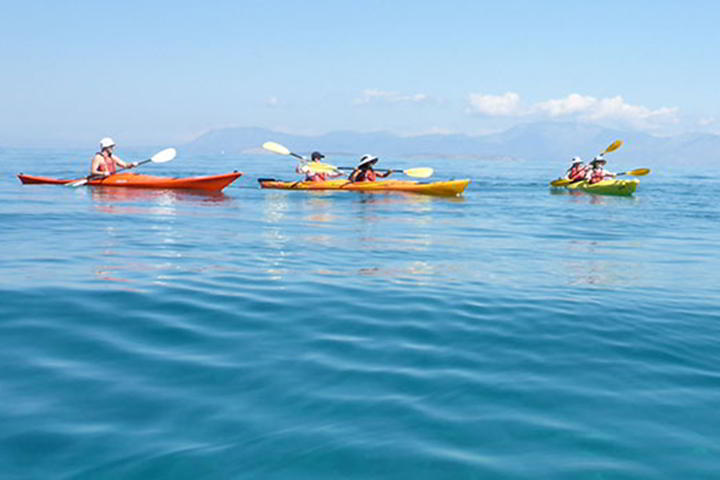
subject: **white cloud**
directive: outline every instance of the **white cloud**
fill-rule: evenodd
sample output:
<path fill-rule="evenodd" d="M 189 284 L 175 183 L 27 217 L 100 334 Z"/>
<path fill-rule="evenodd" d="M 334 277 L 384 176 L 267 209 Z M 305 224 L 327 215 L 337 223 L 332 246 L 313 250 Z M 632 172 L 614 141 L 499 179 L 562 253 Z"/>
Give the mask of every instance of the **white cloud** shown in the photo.
<path fill-rule="evenodd" d="M 389 91 L 385 91 L 374 89 L 368 89 L 363 91 L 363 96 L 353 101 L 357 105 L 363 105 L 373 103 L 422 103 L 427 102 L 431 99 L 428 95 L 420 93 L 408 95 L 404 95 L 397 92 Z"/>
<path fill-rule="evenodd" d="M 503 95 L 498 96 L 478 94 L 470 94 L 470 104 L 468 109 L 469 113 L 473 113 L 490 116 L 518 116 L 524 113 L 520 105 L 520 98 L 519 94 L 512 92 L 508 92 Z"/>
<path fill-rule="evenodd" d="M 583 97 L 589 102 L 587 107 L 581 114 L 589 120 L 595 120 L 610 119 L 625 120 L 631 122 L 656 121 L 674 123 L 676 120 L 677 108 L 662 107 L 654 110 L 643 106 L 632 105 L 625 102 L 621 96 L 611 97 L 613 98 L 596 99 L 592 97 Z"/>
<path fill-rule="evenodd" d="M 553 99 L 543 102 L 538 103 L 534 106 L 533 110 L 545 113 L 550 117 L 554 117 L 566 115 L 572 115 L 586 111 L 591 108 L 596 101 L 593 97 L 584 96 L 574 93 L 563 99 Z"/>
<path fill-rule="evenodd" d="M 536 103 L 527 107 L 522 104 L 519 94 L 513 92 L 509 92 L 499 96 L 476 94 L 471 94 L 469 103 L 468 112 L 488 116 L 520 116 L 555 119 L 560 118 L 568 118 L 588 123 L 607 124 L 619 123 L 640 129 L 651 130 L 667 125 L 678 123 L 678 108 L 662 107 L 654 110 L 647 107 L 626 103 L 622 96 L 599 98 L 573 93 L 564 98 L 552 99 Z"/>
<path fill-rule="evenodd" d="M 266 106 L 271 107 L 277 107 L 279 104 L 280 103 L 277 97 L 273 96 L 267 99 L 265 103 L 266 103 Z"/>

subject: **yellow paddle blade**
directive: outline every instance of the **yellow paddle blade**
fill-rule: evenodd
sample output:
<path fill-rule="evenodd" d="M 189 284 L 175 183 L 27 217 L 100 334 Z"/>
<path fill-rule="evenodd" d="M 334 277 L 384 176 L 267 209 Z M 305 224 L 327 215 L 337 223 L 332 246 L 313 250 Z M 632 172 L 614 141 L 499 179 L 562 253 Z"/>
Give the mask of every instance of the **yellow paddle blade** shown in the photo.
<path fill-rule="evenodd" d="M 338 173 L 337 167 L 330 164 L 319 162 L 310 162 L 304 165 L 310 173 Z"/>
<path fill-rule="evenodd" d="M 623 141 L 621 140 L 616 140 L 616 141 L 606 148 L 606 150 L 602 154 L 607 153 L 615 151 L 623 145 Z"/>
<path fill-rule="evenodd" d="M 414 168 L 406 170 L 403 170 L 403 173 L 411 177 L 418 178 L 427 178 L 433 175 L 434 171 L 432 168 L 426 167 L 417 167 L 419 168 Z"/>
<path fill-rule="evenodd" d="M 551 182 L 550 185 L 554 187 L 558 187 L 565 186 L 571 183 L 572 182 L 568 179 L 556 179 Z"/>
<path fill-rule="evenodd" d="M 641 169 L 637 169 L 627 172 L 628 175 L 637 176 L 643 176 L 648 175 L 651 171 L 650 169 L 646 168 L 639 168 Z"/>
<path fill-rule="evenodd" d="M 282 155 L 290 155 L 291 152 L 284 146 L 275 142 L 266 142 L 261 146 L 265 149 L 274 153 Z"/>

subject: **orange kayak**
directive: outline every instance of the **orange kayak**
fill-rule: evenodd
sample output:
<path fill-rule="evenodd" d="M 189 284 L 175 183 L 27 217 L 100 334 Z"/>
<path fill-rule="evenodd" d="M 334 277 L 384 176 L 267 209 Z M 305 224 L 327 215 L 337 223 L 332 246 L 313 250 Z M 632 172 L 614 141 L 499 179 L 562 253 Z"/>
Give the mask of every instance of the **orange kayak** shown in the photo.
<path fill-rule="evenodd" d="M 89 180 L 86 185 L 94 186 L 138 188 L 169 189 L 187 189 L 207 191 L 221 191 L 244 174 L 236 171 L 232 173 L 212 176 L 182 178 L 162 177 L 129 173 L 118 173 L 105 178 Z M 81 179 L 58 179 L 21 174 L 17 175 L 23 184 L 57 184 L 62 185 L 71 183 Z"/>

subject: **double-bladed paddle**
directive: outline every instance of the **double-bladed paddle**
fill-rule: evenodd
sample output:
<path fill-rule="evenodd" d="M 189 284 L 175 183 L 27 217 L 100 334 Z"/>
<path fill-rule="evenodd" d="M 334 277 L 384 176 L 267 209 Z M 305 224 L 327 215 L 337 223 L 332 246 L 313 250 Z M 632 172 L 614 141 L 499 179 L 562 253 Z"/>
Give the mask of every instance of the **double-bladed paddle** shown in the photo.
<path fill-rule="evenodd" d="M 434 169 L 427 167 L 417 167 L 413 168 L 404 170 L 394 169 L 374 169 L 374 170 L 382 172 L 388 171 L 394 173 L 402 173 L 411 177 L 418 178 L 428 178 L 433 175 Z M 355 167 L 334 167 L 340 170 L 348 170 L 350 171 L 355 170 Z"/>
<path fill-rule="evenodd" d="M 135 166 L 139 166 L 148 163 L 165 163 L 173 160 L 176 156 L 176 150 L 173 148 L 167 148 L 157 153 L 150 158 L 137 163 Z M 94 174 L 80 180 L 69 183 L 66 186 L 74 187 L 78 187 L 86 184 L 92 180 L 106 178 L 112 175 L 104 175 Z M 119 168 L 116 173 L 132 167 Z"/>
<path fill-rule="evenodd" d="M 641 168 L 633 170 L 630 171 L 617 173 L 616 176 L 628 175 L 633 176 L 644 176 L 650 174 L 651 170 L 647 168 Z M 558 187 L 565 186 L 574 182 L 568 179 L 558 179 L 551 182 L 551 186 Z"/>
<path fill-rule="evenodd" d="M 305 165 L 312 173 L 338 173 L 339 170 L 355 170 L 355 167 L 339 167 L 323 162 L 310 162 Z M 426 167 L 418 167 L 404 170 L 389 169 L 378 169 L 378 171 L 389 171 L 395 173 L 402 173 L 411 177 L 420 178 L 429 178 L 434 172 L 433 168 Z M 275 142 L 267 142 L 263 144 L 263 148 L 274 153 L 284 155 L 290 155 L 303 161 L 307 161 L 304 157 L 292 152 L 284 146 Z"/>

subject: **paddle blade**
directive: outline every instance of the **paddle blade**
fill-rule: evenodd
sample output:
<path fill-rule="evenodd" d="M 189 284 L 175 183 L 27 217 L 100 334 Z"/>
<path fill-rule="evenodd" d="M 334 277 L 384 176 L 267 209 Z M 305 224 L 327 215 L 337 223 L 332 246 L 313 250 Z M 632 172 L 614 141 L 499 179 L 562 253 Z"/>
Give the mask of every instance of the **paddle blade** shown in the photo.
<path fill-rule="evenodd" d="M 637 169 L 627 172 L 628 175 L 637 176 L 643 176 L 648 175 L 651 171 L 650 169 L 646 168 L 639 168 L 641 169 Z"/>
<path fill-rule="evenodd" d="M 338 173 L 338 169 L 333 165 L 325 163 L 319 162 L 310 162 L 305 164 L 305 168 L 312 173 L 329 173 L 331 174 Z"/>
<path fill-rule="evenodd" d="M 551 182 L 550 185 L 554 187 L 560 187 L 565 186 L 571 183 L 572 182 L 568 179 L 556 179 Z"/>
<path fill-rule="evenodd" d="M 172 160 L 176 157 L 176 150 L 173 148 L 168 148 L 157 153 L 150 158 L 151 162 L 156 163 L 163 163 L 168 162 Z"/>
<path fill-rule="evenodd" d="M 623 141 L 621 140 L 616 140 L 616 141 L 606 148 L 606 150 L 602 153 L 607 153 L 612 152 L 618 149 L 623 145 Z"/>
<path fill-rule="evenodd" d="M 282 155 L 290 155 L 291 152 L 284 146 L 275 142 L 266 142 L 261 146 L 265 149 L 274 153 Z"/>
<path fill-rule="evenodd" d="M 411 177 L 418 178 L 427 178 L 433 175 L 434 171 L 432 168 L 426 167 L 420 167 L 405 170 L 403 170 L 403 173 Z"/>
<path fill-rule="evenodd" d="M 81 186 L 87 184 L 89 180 L 86 178 L 83 179 L 71 182 L 65 185 L 68 187 L 72 187 L 73 188 Z"/>

